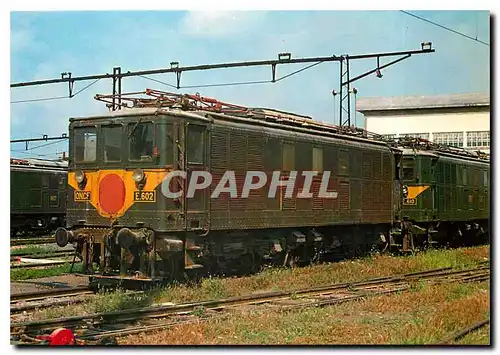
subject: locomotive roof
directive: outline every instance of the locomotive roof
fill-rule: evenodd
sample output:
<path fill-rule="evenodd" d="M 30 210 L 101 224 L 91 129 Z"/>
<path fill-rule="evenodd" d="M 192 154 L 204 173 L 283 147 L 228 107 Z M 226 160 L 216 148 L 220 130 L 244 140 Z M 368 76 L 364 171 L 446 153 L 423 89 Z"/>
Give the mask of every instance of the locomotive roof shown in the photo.
<path fill-rule="evenodd" d="M 192 110 L 188 111 L 175 107 L 135 107 L 113 111 L 90 117 L 71 118 L 70 121 L 75 122 L 82 122 L 96 119 L 117 118 L 122 117 L 168 115 L 193 119 L 211 123 L 216 119 L 223 121 L 230 121 L 253 125 L 303 133 L 316 134 L 320 136 L 327 136 L 339 139 L 345 139 L 374 144 L 387 146 L 387 143 L 383 141 L 379 135 L 373 134 L 356 127 L 347 127 L 343 128 L 312 119 L 311 117 L 267 108 L 261 108 L 251 109 L 251 114 L 235 113 L 231 114 L 201 110 Z"/>
<path fill-rule="evenodd" d="M 354 126 L 348 127 L 341 127 L 319 121 L 314 120 L 309 116 L 267 108 L 251 108 L 223 102 L 212 98 L 202 97 L 198 92 L 194 95 L 166 92 L 150 89 L 141 92 L 107 95 L 96 94 L 95 99 L 104 102 L 111 112 L 89 117 L 70 118 L 70 122 L 86 122 L 87 120 L 126 117 L 146 115 L 170 115 L 204 121 L 211 124 L 215 120 L 230 122 L 238 122 L 251 125 L 312 134 L 356 141 L 363 141 L 367 143 L 387 146 L 381 135 L 375 134 Z M 112 107 L 116 107 L 120 109 L 111 111 Z"/>
<path fill-rule="evenodd" d="M 485 164 L 489 164 L 489 160 L 482 158 L 478 156 L 468 155 L 463 155 L 455 154 L 451 152 L 435 150 L 428 150 L 408 148 L 403 148 L 403 155 L 420 156 L 427 156 L 435 158 L 443 157 L 455 159 L 464 160 Z"/>

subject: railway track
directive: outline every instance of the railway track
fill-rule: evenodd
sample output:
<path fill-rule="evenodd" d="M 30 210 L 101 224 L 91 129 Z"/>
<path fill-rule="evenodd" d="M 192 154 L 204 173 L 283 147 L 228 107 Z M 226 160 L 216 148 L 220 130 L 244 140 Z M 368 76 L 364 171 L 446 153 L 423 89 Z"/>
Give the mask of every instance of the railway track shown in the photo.
<path fill-rule="evenodd" d="M 462 338 L 468 334 L 473 332 L 481 328 L 490 324 L 490 319 L 488 318 L 481 321 L 463 329 L 455 333 L 441 341 L 440 345 L 449 345 L 456 341 L 460 340 Z"/>
<path fill-rule="evenodd" d="M 17 303 L 21 301 L 27 302 L 28 301 L 36 301 L 43 300 L 48 298 L 61 297 L 65 297 L 90 293 L 94 293 L 87 287 L 82 287 L 66 288 L 45 290 L 41 291 L 31 292 L 27 292 L 12 294 L 10 298 L 11 306 L 13 303 Z"/>
<path fill-rule="evenodd" d="M 454 282 L 465 282 L 484 281 L 490 279 L 489 267 L 481 263 L 478 267 L 458 271 L 446 268 L 386 277 L 382 277 L 361 282 L 343 283 L 286 292 L 275 292 L 250 295 L 225 299 L 132 309 L 113 312 L 18 323 L 11 323 L 11 341 L 18 341 L 26 340 L 33 342 L 38 342 L 33 336 L 42 331 L 48 331 L 62 327 L 74 330 L 81 341 L 93 342 L 141 332 L 145 332 L 193 321 L 198 319 L 195 315 L 199 311 L 214 313 L 218 313 L 225 310 L 245 306 L 261 306 L 287 308 L 322 306 L 408 290 L 414 281 L 426 281 L 435 283 Z"/>
<path fill-rule="evenodd" d="M 36 253 L 30 252 L 26 252 L 14 254 L 11 254 L 10 258 L 12 262 L 13 261 L 17 260 L 18 258 L 27 257 L 35 259 L 38 259 L 60 257 L 73 256 L 75 252 L 72 250 L 55 250 L 53 251 L 45 251 Z"/>
<path fill-rule="evenodd" d="M 50 244 L 55 243 L 55 241 L 54 237 L 32 237 L 28 238 L 11 238 L 10 243 L 11 246 L 29 245 L 42 244 Z"/>
<path fill-rule="evenodd" d="M 67 288 L 46 290 L 33 292 L 11 294 L 10 309 L 11 315 L 21 312 L 38 308 L 45 308 L 57 305 L 66 304 L 69 302 L 74 303 L 80 302 L 84 300 L 83 298 L 77 299 L 73 298 L 76 297 L 94 294 L 87 286 L 81 286 L 83 287 Z M 68 296 L 72 299 L 67 300 Z"/>
<path fill-rule="evenodd" d="M 54 260 L 50 262 L 36 263 L 29 263 L 15 264 L 11 264 L 10 267 L 11 269 L 28 268 L 38 268 L 51 267 L 61 265 L 70 264 L 72 260 Z M 79 262 L 75 262 L 75 265 L 81 263 Z"/>

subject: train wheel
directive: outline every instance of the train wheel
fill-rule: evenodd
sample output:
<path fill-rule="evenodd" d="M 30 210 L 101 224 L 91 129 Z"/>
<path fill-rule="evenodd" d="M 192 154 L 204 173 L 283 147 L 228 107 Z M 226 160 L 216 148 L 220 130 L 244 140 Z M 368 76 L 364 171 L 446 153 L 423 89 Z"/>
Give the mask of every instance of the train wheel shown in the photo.
<path fill-rule="evenodd" d="M 286 254 L 284 262 L 284 266 L 292 268 L 297 267 L 299 263 L 300 259 L 299 255 L 294 251 L 288 251 Z"/>

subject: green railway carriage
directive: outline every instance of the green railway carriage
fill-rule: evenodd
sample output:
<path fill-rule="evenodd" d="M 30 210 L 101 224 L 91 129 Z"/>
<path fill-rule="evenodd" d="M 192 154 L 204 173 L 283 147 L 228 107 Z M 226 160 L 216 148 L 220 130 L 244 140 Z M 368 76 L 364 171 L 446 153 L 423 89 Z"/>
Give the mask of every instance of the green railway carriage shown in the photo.
<path fill-rule="evenodd" d="M 402 160 L 402 182 L 405 192 L 401 212 L 403 216 L 408 218 L 414 225 L 423 228 L 415 234 L 428 236 L 430 230 L 433 239 L 450 242 L 458 239 L 467 241 L 471 243 L 475 241 L 476 234 L 488 231 L 489 210 L 489 188 L 490 166 L 489 161 L 473 154 L 451 149 L 443 150 L 436 149 L 422 150 L 404 149 Z"/>
<path fill-rule="evenodd" d="M 67 162 L 59 162 L 36 159 L 11 159 L 10 166 L 11 235 L 14 236 L 19 232 L 26 233 L 37 231 L 44 232 L 54 231 L 57 227 L 64 225 L 65 214 L 66 210 L 67 166 Z"/>

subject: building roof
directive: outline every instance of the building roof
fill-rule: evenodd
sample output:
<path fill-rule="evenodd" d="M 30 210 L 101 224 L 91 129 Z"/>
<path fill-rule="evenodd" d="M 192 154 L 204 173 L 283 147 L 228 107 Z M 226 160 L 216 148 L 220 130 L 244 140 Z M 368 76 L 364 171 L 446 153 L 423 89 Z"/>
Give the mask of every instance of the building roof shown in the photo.
<path fill-rule="evenodd" d="M 490 98 L 489 94 L 477 93 L 467 93 L 465 94 L 439 95 L 425 96 L 408 96 L 386 97 L 373 97 L 357 98 L 356 111 L 361 112 L 399 110 L 422 109 L 451 108 L 466 107 L 490 107 Z"/>

